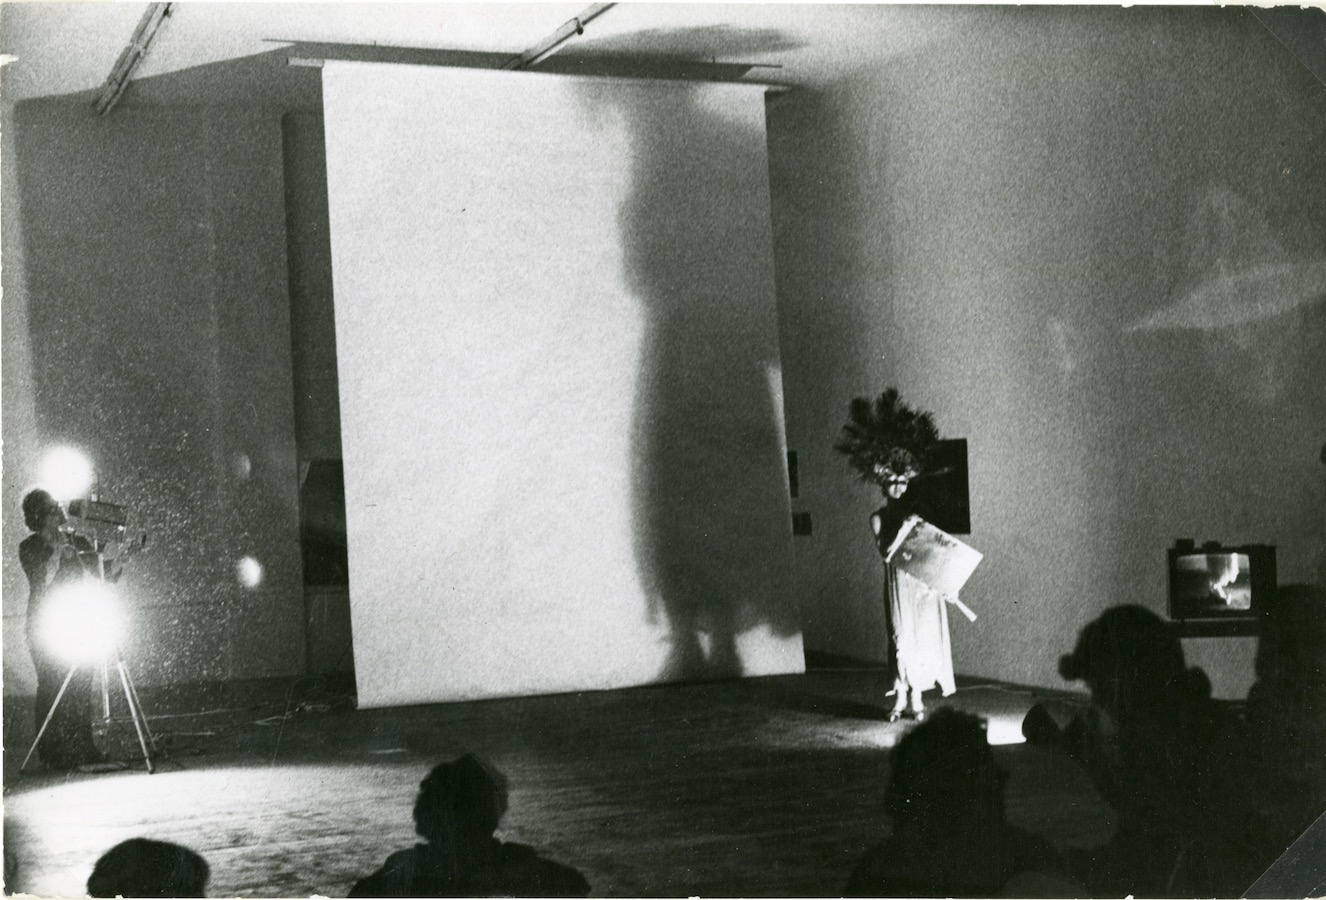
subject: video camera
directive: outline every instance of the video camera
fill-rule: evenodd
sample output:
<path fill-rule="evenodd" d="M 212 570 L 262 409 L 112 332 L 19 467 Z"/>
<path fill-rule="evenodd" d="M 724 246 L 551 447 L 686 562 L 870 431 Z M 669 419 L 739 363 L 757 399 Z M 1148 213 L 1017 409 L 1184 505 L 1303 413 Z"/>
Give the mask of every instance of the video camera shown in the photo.
<path fill-rule="evenodd" d="M 73 534 L 96 544 L 105 544 L 129 541 L 127 530 L 128 513 L 126 507 L 90 499 L 77 499 L 69 502 L 67 528 Z M 132 538 L 135 543 L 146 544 L 146 534 Z"/>

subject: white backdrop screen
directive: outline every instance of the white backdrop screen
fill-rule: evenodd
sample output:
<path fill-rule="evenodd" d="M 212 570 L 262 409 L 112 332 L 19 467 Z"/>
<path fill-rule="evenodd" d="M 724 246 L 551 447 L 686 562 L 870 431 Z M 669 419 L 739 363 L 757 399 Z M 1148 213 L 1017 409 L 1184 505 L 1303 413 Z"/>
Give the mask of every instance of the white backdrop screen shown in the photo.
<path fill-rule="evenodd" d="M 774 294 L 763 94 L 754 86 L 667 84 L 376 64 L 328 63 L 323 73 L 334 294 L 350 563 L 352 629 L 361 707 L 628 686 L 670 680 L 803 671 L 800 625 L 790 586 L 791 533 Z"/>

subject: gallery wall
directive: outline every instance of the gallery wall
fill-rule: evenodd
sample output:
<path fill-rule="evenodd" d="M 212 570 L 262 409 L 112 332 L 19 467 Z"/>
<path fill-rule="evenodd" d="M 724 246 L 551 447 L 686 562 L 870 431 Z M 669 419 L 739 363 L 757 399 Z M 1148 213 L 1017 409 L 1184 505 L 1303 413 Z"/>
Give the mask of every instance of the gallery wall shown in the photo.
<path fill-rule="evenodd" d="M 1323 540 L 1321 446 L 1326 436 L 1326 313 L 1326 181 L 1321 178 L 1326 137 L 1326 92 L 1249 13 L 1235 9 L 971 9 L 945 38 L 826 92 L 790 95 L 770 103 L 770 157 L 789 446 L 801 456 L 801 495 L 794 508 L 814 515 L 814 535 L 796 542 L 797 579 L 809 648 L 868 659 L 884 658 L 880 565 L 865 525 L 878 500 L 830 449 L 852 398 L 896 384 L 905 400 L 934 413 L 943 434 L 969 440 L 973 543 L 988 555 L 963 596 L 980 620 L 954 619 L 953 645 L 959 673 L 1062 688 L 1054 667 L 1087 619 L 1109 606 L 1127 601 L 1165 612 L 1165 549 L 1178 538 L 1276 544 L 1281 582 L 1314 580 Z M 1205 666 L 1220 694 L 1242 696 L 1252 676 L 1253 639 L 1186 640 L 1189 661 Z"/>
<path fill-rule="evenodd" d="M 18 506 L 25 491 L 38 482 L 45 450 L 62 443 L 80 448 L 97 466 L 102 500 L 127 506 L 133 530 L 148 533 L 148 549 L 131 563 L 120 585 L 133 625 L 123 652 L 140 685 L 292 675 L 303 672 L 304 643 L 285 255 L 280 117 L 274 113 L 230 108 L 119 108 L 112 117 L 96 117 L 86 96 L 33 100 L 5 110 L 4 201 L 4 690 L 8 694 L 30 693 L 34 681 L 22 631 L 28 590 L 13 548 L 26 532 Z"/>

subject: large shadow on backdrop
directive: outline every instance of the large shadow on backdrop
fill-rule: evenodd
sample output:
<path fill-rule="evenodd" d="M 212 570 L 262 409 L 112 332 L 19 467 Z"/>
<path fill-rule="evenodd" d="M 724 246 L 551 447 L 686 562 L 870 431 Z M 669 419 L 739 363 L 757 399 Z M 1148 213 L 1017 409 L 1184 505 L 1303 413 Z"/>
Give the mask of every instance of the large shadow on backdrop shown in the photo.
<path fill-rule="evenodd" d="M 644 325 L 634 410 L 632 494 L 636 553 L 652 616 L 666 624 L 671 645 L 661 678 L 689 680 L 743 675 L 737 637 L 762 625 L 781 637 L 800 633 L 800 622 L 787 580 L 791 568 L 762 565 L 778 547 L 791 547 L 783 452 L 781 380 L 772 279 L 765 297 L 757 286 L 761 265 L 772 266 L 768 225 L 739 220 L 732 205 L 768 216 L 767 205 L 749 198 L 768 189 L 763 128 L 726 118 L 699 100 L 706 87 L 679 85 L 660 101 L 624 104 L 617 93 L 586 88 L 586 104 L 614 102 L 630 133 L 631 189 L 619 211 L 626 283 L 641 305 Z M 723 34 L 738 54 L 784 43 L 777 34 Z M 688 129 L 677 131 L 678 103 Z"/>

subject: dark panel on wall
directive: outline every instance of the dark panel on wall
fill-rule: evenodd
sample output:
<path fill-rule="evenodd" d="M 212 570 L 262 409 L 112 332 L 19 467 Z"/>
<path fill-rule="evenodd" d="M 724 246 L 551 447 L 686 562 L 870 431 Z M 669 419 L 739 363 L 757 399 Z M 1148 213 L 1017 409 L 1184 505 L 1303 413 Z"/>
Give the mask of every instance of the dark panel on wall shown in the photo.
<path fill-rule="evenodd" d="M 305 584 L 309 586 L 348 586 L 348 561 L 345 504 L 345 493 L 342 460 L 331 460 L 312 460 L 306 463 L 300 492 L 301 510 L 301 538 L 303 549 Z"/>
<path fill-rule="evenodd" d="M 914 506 L 918 515 L 950 534 L 970 534 L 972 530 L 970 508 L 967 439 L 942 440 L 934 454 L 931 473 L 913 480 L 909 488 Z"/>

